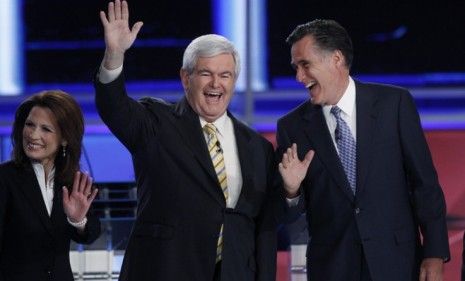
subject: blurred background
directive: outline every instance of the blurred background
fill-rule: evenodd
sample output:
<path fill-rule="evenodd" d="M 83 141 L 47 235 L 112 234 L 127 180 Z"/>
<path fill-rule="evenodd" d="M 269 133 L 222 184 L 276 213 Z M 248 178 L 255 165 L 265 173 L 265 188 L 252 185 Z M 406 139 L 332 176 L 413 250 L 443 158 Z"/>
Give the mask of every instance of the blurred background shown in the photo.
<path fill-rule="evenodd" d="M 124 69 L 129 93 L 135 98 L 149 95 L 176 102 L 183 94 L 179 73 L 184 49 L 194 37 L 208 33 L 219 33 L 233 41 L 241 53 L 242 71 L 230 110 L 273 142 L 276 119 L 308 98 L 308 92 L 295 81 L 294 72 L 290 65 L 290 49 L 284 41 L 295 26 L 319 18 L 333 18 L 346 28 L 352 38 L 355 52 L 352 76 L 360 80 L 393 84 L 408 88 L 414 96 L 447 200 L 452 261 L 446 265 L 446 280 L 459 280 L 465 209 L 465 0 L 426 1 L 408 0 L 349 1 L 325 0 L 292 1 L 264 0 L 161 0 L 153 1 L 129 0 L 131 24 L 141 19 L 144 25 L 134 46 L 127 52 Z M 104 50 L 103 33 L 98 13 L 107 8 L 108 0 L 61 1 L 57 0 L 0 0 L 0 162 L 10 159 L 11 144 L 9 137 L 16 107 L 29 95 L 45 89 L 61 89 L 73 94 L 83 108 L 86 122 L 82 168 L 92 174 L 101 191 L 94 207 L 104 221 L 105 234 L 92 246 L 73 245 L 72 254 L 76 279 L 100 278 L 108 280 L 117 276 L 136 208 L 134 174 L 130 156 L 126 150 L 111 134 L 95 112 L 92 82 L 93 75 L 100 63 Z M 302 280 L 306 270 L 302 265 L 306 233 L 304 219 L 292 225 L 281 227 L 278 280 Z"/>

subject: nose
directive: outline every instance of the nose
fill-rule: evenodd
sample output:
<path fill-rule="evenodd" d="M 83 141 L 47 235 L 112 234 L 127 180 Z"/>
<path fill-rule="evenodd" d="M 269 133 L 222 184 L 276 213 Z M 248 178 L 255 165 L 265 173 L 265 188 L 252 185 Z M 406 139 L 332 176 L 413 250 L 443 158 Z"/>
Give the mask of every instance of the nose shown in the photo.
<path fill-rule="evenodd" d="M 219 87 L 219 83 L 220 79 L 219 79 L 218 75 L 212 75 L 212 79 L 211 82 L 212 88 L 216 88 Z"/>
<path fill-rule="evenodd" d="M 32 139 L 34 139 L 38 138 L 39 133 L 37 128 L 28 128 L 28 131 L 27 136 Z"/>
<path fill-rule="evenodd" d="M 301 82 L 299 83 L 304 83 L 304 75 L 302 69 L 298 67 L 296 70 L 296 81 Z"/>

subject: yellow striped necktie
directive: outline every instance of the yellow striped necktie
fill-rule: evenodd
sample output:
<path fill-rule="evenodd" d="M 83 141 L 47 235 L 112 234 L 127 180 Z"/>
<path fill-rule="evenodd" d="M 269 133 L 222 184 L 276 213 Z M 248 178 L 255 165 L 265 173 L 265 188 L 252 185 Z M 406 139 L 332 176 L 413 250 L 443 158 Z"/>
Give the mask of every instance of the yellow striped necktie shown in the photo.
<path fill-rule="evenodd" d="M 229 194 L 228 195 L 227 180 L 226 171 L 223 154 L 220 144 L 217 137 L 216 131 L 216 127 L 211 123 L 207 123 L 203 128 L 207 135 L 207 144 L 208 148 L 218 180 L 222 189 L 225 198 L 227 203 Z M 220 230 L 219 236 L 217 244 L 217 251 L 216 260 L 217 262 L 222 259 L 223 236 L 223 225 L 222 223 Z"/>

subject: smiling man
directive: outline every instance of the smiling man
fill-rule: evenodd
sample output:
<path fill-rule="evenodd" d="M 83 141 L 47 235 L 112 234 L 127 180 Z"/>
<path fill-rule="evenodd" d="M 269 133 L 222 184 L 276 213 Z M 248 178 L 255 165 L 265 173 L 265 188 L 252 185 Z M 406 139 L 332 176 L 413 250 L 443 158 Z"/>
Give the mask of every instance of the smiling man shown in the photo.
<path fill-rule="evenodd" d="M 445 217 L 446 209 L 444 198 L 412 97 L 407 90 L 399 87 L 357 81 L 350 76 L 353 53 L 352 42 L 345 29 L 333 20 L 316 20 L 296 27 L 287 40 L 291 47 L 291 64 L 296 71 L 296 78 L 308 91 L 309 99 L 278 121 L 278 153 L 283 156 L 279 167 L 284 183 L 284 187 L 287 194 L 290 216 L 305 212 L 309 227 L 310 238 L 307 252 L 308 280 L 317 281 L 437 281 L 442 280 L 443 263 L 450 258 Z"/>
<path fill-rule="evenodd" d="M 195 65 L 191 66 L 192 63 L 191 52 L 198 50 L 196 46 L 202 45 L 202 40 L 218 40 L 230 44 L 224 40 L 226 39 L 216 35 L 209 35 L 193 41 L 191 48 L 186 51 L 183 68 L 180 70 L 180 74 L 188 102 L 195 112 L 196 112 L 208 122 L 213 122 L 225 114 L 226 111 L 233 94 L 235 84 L 236 76 L 239 71 L 236 67 L 235 61 L 238 57 L 237 53 L 222 53 L 218 49 L 219 54 L 209 57 L 202 56 L 198 57 Z M 213 55 L 216 52 L 210 51 Z"/>
<path fill-rule="evenodd" d="M 237 120 L 227 109 L 233 95 L 235 85 L 240 69 L 239 56 L 232 43 L 222 36 L 211 34 L 198 37 L 189 44 L 184 53 L 180 76 L 185 93 L 184 97 L 174 105 L 157 99 L 145 98 L 140 101 L 132 100 L 126 93 L 122 71 L 125 51 L 130 48 L 142 26 L 142 21 L 129 28 L 127 2 L 118 0 L 109 3 L 107 13 L 101 12 L 100 16 L 104 29 L 106 48 L 104 58 L 95 81 L 97 108 L 103 120 L 114 134 L 132 154 L 138 189 L 138 204 L 137 215 L 125 254 L 120 280 L 142 281 L 147 280 L 205 281 L 214 280 L 236 281 L 275 280 L 276 236 L 276 224 L 271 207 L 270 198 L 273 194 L 274 156 L 272 145 L 258 134 Z"/>

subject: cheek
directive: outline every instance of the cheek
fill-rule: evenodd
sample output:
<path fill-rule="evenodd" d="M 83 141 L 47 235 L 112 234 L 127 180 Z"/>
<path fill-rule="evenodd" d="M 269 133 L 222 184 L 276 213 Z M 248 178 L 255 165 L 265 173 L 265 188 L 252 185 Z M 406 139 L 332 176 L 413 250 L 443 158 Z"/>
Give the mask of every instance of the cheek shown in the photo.
<path fill-rule="evenodd" d="M 208 83 L 208 81 L 203 79 L 198 78 L 200 79 L 195 79 L 191 80 L 189 86 L 192 91 L 199 92 L 203 92 L 203 90 L 206 86 Z"/>
<path fill-rule="evenodd" d="M 59 137 L 55 136 L 48 136 L 48 143 L 54 148 L 59 148 L 61 144 L 61 139 Z"/>
<path fill-rule="evenodd" d="M 30 135 L 30 129 L 29 129 L 26 127 L 24 127 L 22 131 L 22 137 L 24 138 Z"/>
<path fill-rule="evenodd" d="M 203 105 L 205 102 L 203 95 L 198 94 L 200 93 L 195 93 L 193 98 L 194 104 L 201 105 Z"/>
<path fill-rule="evenodd" d="M 229 96 L 232 96 L 234 94 L 235 82 L 229 82 L 231 83 L 227 83 L 224 85 L 224 89 L 228 92 Z"/>

